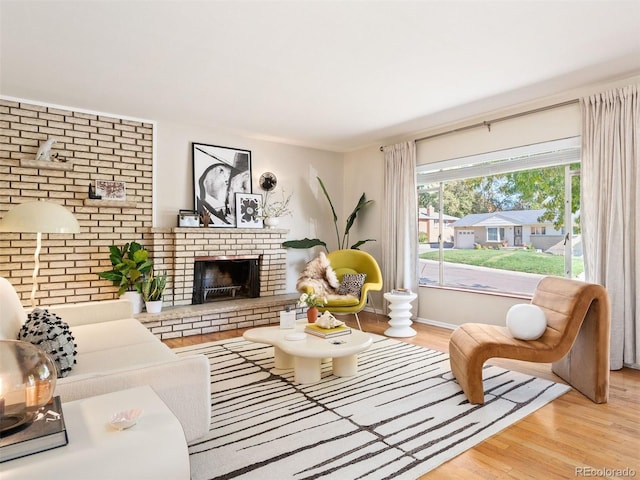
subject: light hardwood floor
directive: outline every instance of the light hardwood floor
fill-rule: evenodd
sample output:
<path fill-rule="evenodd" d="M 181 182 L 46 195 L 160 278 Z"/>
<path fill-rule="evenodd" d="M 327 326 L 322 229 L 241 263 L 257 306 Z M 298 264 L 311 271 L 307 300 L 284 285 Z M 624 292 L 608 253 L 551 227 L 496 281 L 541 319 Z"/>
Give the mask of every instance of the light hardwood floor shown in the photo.
<path fill-rule="evenodd" d="M 575 390 L 569 392 L 473 448 L 463 453 L 421 478 L 426 479 L 468 480 L 481 479 L 523 479 L 628 478 L 640 478 L 640 371 L 627 368 L 611 372 L 609 403 L 599 405 L 592 402 Z M 418 333 L 415 337 L 399 340 L 446 352 L 451 330 L 422 324 L 413 324 Z M 550 365 L 498 359 L 490 361 L 499 366 L 559 382 L 563 381 L 551 373 Z M 166 344 L 172 348 L 240 336 L 244 330 L 239 329 L 217 333 L 167 340 Z M 381 335 L 388 326 L 387 317 L 364 312 L 360 316 L 363 330 Z M 355 318 L 340 317 L 355 328 Z"/>

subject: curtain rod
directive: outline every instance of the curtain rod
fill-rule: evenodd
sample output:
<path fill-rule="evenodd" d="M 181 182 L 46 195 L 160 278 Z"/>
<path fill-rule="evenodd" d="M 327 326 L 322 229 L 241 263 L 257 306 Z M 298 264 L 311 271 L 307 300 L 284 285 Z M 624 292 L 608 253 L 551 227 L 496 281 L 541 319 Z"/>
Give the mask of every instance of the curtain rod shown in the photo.
<path fill-rule="evenodd" d="M 443 132 L 415 139 L 415 142 L 423 141 L 450 134 L 468 130 L 480 127 L 486 127 L 490 132 L 492 124 L 507 120 L 545 111 L 573 104 L 578 103 L 579 99 L 575 99 L 531 110 L 510 115 L 497 118 L 489 121 L 485 121 L 450 130 Z M 380 146 L 380 151 L 383 151 L 384 146 Z"/>

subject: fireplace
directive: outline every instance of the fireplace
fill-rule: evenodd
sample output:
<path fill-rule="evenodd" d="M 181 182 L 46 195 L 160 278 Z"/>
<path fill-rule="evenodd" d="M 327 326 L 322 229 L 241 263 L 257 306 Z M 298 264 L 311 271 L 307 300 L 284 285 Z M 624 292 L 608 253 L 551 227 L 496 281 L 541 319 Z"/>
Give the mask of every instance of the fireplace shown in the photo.
<path fill-rule="evenodd" d="M 260 278 L 259 271 L 260 255 L 246 255 L 244 256 L 230 256 L 196 257 L 194 264 L 194 275 L 192 304 L 201 304 L 210 302 L 240 298 L 255 298 L 260 296 Z"/>

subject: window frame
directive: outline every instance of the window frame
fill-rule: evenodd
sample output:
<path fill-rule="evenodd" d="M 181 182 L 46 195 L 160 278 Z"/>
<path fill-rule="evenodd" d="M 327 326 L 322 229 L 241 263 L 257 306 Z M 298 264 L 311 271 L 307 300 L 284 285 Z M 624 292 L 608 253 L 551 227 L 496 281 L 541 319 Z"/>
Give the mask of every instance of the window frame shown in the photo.
<path fill-rule="evenodd" d="M 486 241 L 489 242 L 495 242 L 499 243 L 504 241 L 506 232 L 504 227 L 486 227 Z M 490 230 L 496 230 L 496 234 L 497 234 L 495 239 L 491 239 L 489 234 Z"/>

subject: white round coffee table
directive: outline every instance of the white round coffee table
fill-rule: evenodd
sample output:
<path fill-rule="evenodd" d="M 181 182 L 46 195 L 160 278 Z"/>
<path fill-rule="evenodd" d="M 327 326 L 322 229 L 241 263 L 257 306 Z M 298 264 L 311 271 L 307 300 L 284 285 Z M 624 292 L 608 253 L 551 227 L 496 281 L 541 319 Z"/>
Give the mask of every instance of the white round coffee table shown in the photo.
<path fill-rule="evenodd" d="M 389 292 L 384 294 L 384 298 L 390 302 L 389 325 L 391 326 L 383 333 L 387 336 L 392 337 L 411 337 L 417 334 L 416 330 L 411 327 L 412 323 L 411 318 L 411 302 L 417 298 L 417 294 L 412 292 L 400 293 Z"/>
<path fill-rule="evenodd" d="M 295 329 L 282 329 L 278 326 L 272 327 L 261 327 L 248 330 L 242 335 L 245 339 L 252 342 L 274 345 L 275 369 L 294 369 L 294 382 L 302 384 L 317 383 L 321 378 L 321 366 L 323 359 L 332 358 L 333 374 L 340 377 L 353 376 L 357 374 L 358 364 L 358 358 L 357 354 L 369 348 L 373 342 L 370 335 L 353 328 L 349 334 L 327 339 L 322 338 L 306 333 L 302 340 L 288 340 L 284 337 L 294 332 L 302 334 L 307 322 L 296 324 Z"/>

